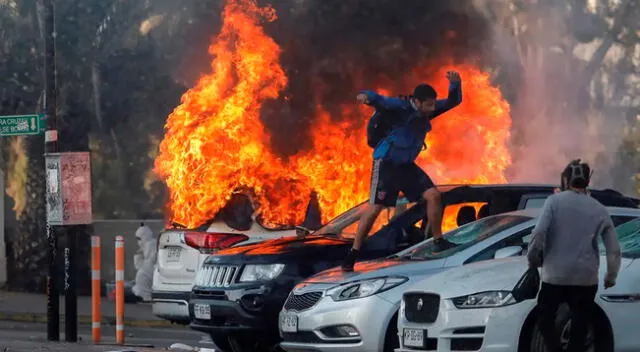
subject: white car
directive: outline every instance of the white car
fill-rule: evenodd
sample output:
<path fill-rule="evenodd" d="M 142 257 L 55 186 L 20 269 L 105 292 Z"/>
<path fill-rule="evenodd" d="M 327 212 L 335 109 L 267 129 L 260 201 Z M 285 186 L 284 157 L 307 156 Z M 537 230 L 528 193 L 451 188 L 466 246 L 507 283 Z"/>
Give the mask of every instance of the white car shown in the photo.
<path fill-rule="evenodd" d="M 254 207 L 248 202 L 248 197 L 237 197 L 245 204 L 234 202 L 234 208 L 227 212 L 223 210 L 216 220 L 208 223 L 195 230 L 167 229 L 158 235 L 158 249 L 157 264 L 154 271 L 152 291 L 152 303 L 154 315 L 172 322 L 185 325 L 190 323 L 188 304 L 191 291 L 197 271 L 208 256 L 220 249 L 258 242 L 268 239 L 272 239 L 296 235 L 296 228 L 284 228 L 272 229 L 268 228 L 252 215 Z"/>
<path fill-rule="evenodd" d="M 338 267 L 326 270 L 306 279 L 293 288 L 280 313 L 280 333 L 283 340 L 279 347 L 289 352 L 309 351 L 322 352 L 391 352 L 398 346 L 397 331 L 397 316 L 403 292 L 409 287 L 427 277 L 450 268 L 490 259 L 520 256 L 530 240 L 540 209 L 549 193 L 528 191 L 522 192 L 512 185 L 511 192 L 475 192 L 492 186 L 476 186 L 475 190 L 468 188 L 459 193 L 455 191 L 443 192 L 443 201 L 448 207 L 457 206 L 454 200 L 482 201 L 484 197 L 491 197 L 487 205 L 492 207 L 496 204 L 518 204 L 526 209 L 481 218 L 445 233 L 444 237 L 457 246 L 441 252 L 434 246 L 432 240 L 426 240 L 390 257 L 357 263 L 355 272 L 345 273 Z M 607 207 L 615 224 L 627 222 L 640 216 L 638 208 L 629 204 L 627 208 Z M 606 197 L 607 192 L 592 190 L 592 196 L 605 205 L 622 203 Z M 465 207 L 460 207 L 459 216 L 465 212 Z M 294 327 L 286 326 L 287 322 L 295 322 Z M 410 222 L 406 230 L 413 233 Z M 472 207 L 471 218 L 475 219 Z"/>
<path fill-rule="evenodd" d="M 486 261 L 454 268 L 429 277 L 409 287 L 403 296 L 398 319 L 398 335 L 401 347 L 395 350 L 399 352 L 434 351 L 461 351 L 512 352 L 517 351 L 544 352 L 541 332 L 536 323 L 536 299 L 516 303 L 510 292 L 528 267 L 526 256 Z M 605 291 L 601 284 L 596 296 L 597 312 L 596 327 L 590 327 L 587 340 L 589 351 L 637 351 L 640 346 L 640 336 L 637 332 L 637 325 L 640 314 L 640 260 L 640 219 L 636 219 L 616 227 L 622 250 L 622 263 L 616 286 Z M 563 343 L 566 349 L 570 328 L 569 309 L 565 306 L 560 308 L 557 326 L 561 333 Z M 601 252 L 600 281 L 606 270 L 606 257 Z M 601 334 L 594 338 L 594 328 Z"/>

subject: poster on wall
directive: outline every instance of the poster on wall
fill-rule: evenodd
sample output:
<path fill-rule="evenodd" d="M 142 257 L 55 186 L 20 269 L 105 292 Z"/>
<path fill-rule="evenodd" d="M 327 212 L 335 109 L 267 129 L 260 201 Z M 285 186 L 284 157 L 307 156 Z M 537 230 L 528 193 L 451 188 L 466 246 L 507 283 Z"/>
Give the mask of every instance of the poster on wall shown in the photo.
<path fill-rule="evenodd" d="M 90 152 L 70 152 L 68 153 L 59 153 L 47 156 L 47 213 L 51 225 L 76 225 L 92 223 L 92 197 Z"/>
<path fill-rule="evenodd" d="M 61 225 L 63 222 L 63 206 L 61 189 L 60 184 L 60 172 L 59 155 L 47 155 L 45 163 L 46 167 L 46 196 L 47 218 L 50 225 Z"/>

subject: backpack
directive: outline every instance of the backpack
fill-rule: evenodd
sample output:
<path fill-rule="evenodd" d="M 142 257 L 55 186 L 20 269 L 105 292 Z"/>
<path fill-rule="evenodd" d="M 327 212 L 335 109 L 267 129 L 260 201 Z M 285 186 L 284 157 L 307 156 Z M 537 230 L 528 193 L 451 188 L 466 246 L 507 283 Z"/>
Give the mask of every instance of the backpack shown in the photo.
<path fill-rule="evenodd" d="M 375 110 L 372 116 L 370 117 L 367 128 L 367 143 L 371 148 L 375 148 L 379 143 L 393 131 L 399 121 L 392 111 L 382 110 Z M 408 99 L 409 97 L 400 96 L 401 99 Z"/>
<path fill-rule="evenodd" d="M 375 148 L 381 140 L 388 136 L 388 135 L 393 129 L 392 118 L 391 114 L 387 111 L 382 111 L 376 110 L 371 117 L 368 124 L 367 129 L 367 143 L 371 148 Z"/>

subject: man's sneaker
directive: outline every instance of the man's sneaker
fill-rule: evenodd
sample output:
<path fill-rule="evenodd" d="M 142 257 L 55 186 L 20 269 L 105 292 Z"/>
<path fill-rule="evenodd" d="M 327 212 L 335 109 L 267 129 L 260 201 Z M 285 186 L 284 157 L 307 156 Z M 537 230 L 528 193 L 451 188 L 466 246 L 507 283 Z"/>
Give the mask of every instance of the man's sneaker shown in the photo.
<path fill-rule="evenodd" d="M 341 267 L 343 271 L 347 272 L 351 272 L 354 270 L 354 266 L 358 256 L 359 251 L 355 249 L 351 249 L 347 255 Z"/>
<path fill-rule="evenodd" d="M 435 249 L 436 247 L 436 252 L 440 252 L 456 247 L 457 245 L 441 237 L 442 238 L 434 239 Z"/>

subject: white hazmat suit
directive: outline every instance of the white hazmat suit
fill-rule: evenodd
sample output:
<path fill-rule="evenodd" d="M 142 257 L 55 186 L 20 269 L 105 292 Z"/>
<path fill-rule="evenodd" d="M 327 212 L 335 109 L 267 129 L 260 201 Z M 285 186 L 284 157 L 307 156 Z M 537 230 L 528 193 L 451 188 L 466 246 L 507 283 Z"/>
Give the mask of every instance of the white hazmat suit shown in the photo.
<path fill-rule="evenodd" d="M 132 289 L 134 294 L 144 301 L 151 301 L 151 294 L 153 279 L 153 275 L 157 259 L 157 244 L 156 237 L 150 228 L 142 223 L 135 233 L 138 244 L 138 250 L 134 256 L 134 265 L 137 271 L 135 279 L 135 283 Z"/>

